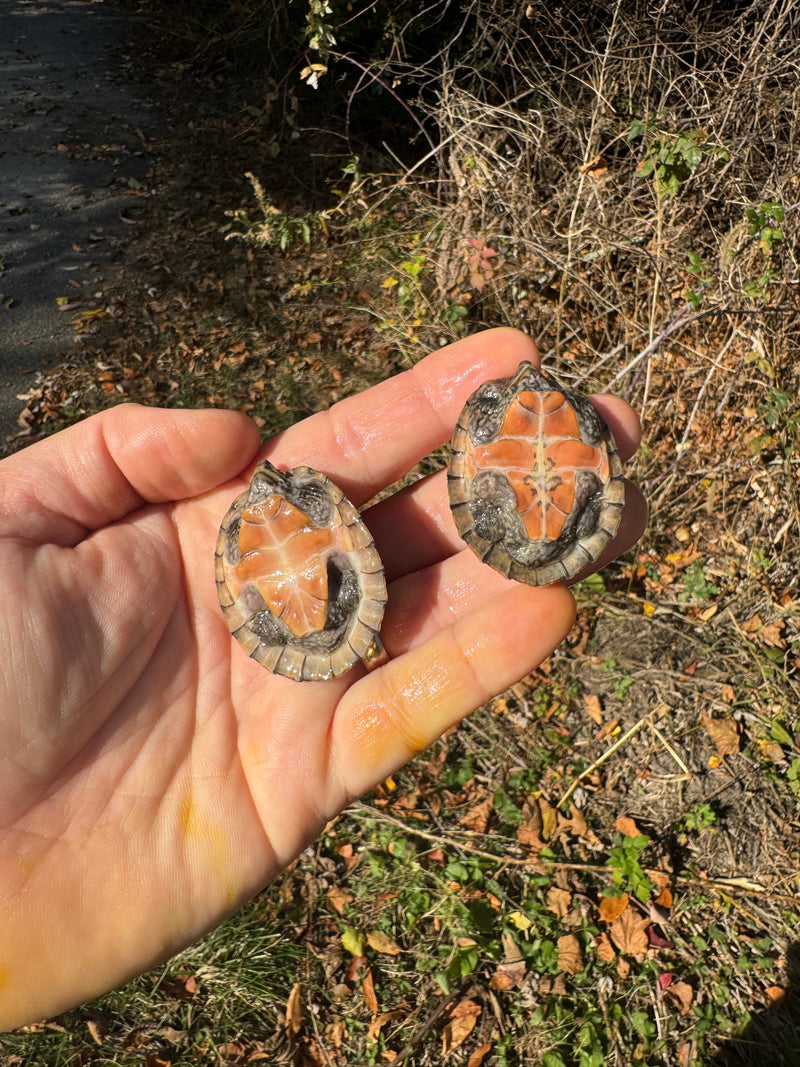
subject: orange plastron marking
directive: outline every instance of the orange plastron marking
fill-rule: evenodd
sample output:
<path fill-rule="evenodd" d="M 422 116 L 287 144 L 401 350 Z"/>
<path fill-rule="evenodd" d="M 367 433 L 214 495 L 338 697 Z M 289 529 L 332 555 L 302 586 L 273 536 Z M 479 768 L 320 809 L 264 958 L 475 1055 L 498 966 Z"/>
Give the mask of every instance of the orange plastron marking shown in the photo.
<path fill-rule="evenodd" d="M 579 423 L 574 411 L 561 393 L 556 391 L 538 392 L 529 391 L 520 394 L 512 401 L 495 441 L 487 445 L 473 447 L 471 451 L 474 471 L 495 470 L 504 473 L 516 496 L 517 507 L 531 541 L 553 541 L 557 539 L 574 504 L 577 471 L 590 470 L 605 484 L 610 476 L 608 457 L 603 450 L 587 444 L 581 439 Z"/>
<path fill-rule="evenodd" d="M 231 571 L 235 579 L 243 584 L 253 583 L 272 613 L 284 622 L 295 637 L 302 637 L 324 629 L 328 608 L 328 580 L 327 561 L 331 552 L 337 549 L 350 550 L 349 536 L 340 522 L 331 527 L 317 528 L 304 512 L 275 493 L 262 502 L 244 508 L 241 518 L 238 545 L 241 559 Z"/>

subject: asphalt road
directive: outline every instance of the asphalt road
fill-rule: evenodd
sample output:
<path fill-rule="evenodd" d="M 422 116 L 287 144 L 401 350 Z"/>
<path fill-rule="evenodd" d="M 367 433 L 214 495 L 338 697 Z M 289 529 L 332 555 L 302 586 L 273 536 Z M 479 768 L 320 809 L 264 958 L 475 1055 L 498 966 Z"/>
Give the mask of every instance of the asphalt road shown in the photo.
<path fill-rule="evenodd" d="M 129 191 L 141 186 L 151 161 L 149 146 L 159 130 L 159 117 L 146 101 L 146 86 L 136 79 L 134 54 L 126 57 L 123 45 L 131 39 L 132 16 L 100 0 L 0 0 L 0 439 L 19 430 L 18 417 L 25 403 L 17 397 L 36 385 L 36 371 L 52 365 L 76 342 L 71 321 L 77 312 L 60 310 L 58 298 L 67 298 L 67 305 L 88 294 L 123 253 L 137 207 Z"/>

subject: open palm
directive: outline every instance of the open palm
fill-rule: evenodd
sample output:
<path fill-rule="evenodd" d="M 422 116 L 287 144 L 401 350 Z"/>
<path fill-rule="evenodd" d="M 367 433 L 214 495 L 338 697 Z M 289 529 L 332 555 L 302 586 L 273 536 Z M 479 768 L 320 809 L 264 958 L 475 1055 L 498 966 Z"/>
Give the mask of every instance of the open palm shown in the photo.
<path fill-rule="evenodd" d="M 182 412 L 124 406 L 103 413 L 0 463 L 0 572 L 5 604 L 0 626 L 0 1027 L 7 1028 L 65 1008 L 109 988 L 181 948 L 263 886 L 310 841 L 333 815 L 482 702 L 529 672 L 564 638 L 573 620 L 573 599 L 566 587 L 522 588 L 483 566 L 460 541 L 449 513 L 444 474 L 435 475 L 366 510 L 365 517 L 386 566 L 390 597 L 382 634 L 390 661 L 367 675 L 359 667 L 336 681 L 300 684 L 267 673 L 232 640 L 218 606 L 212 568 L 218 522 L 246 481 L 259 447 L 258 431 L 246 416 L 224 411 Z M 428 358 L 412 370 L 290 428 L 259 452 L 281 468 L 305 463 L 325 471 L 360 507 L 449 436 L 465 399 L 483 379 L 509 375 L 521 360 L 537 358 L 530 340 L 512 330 L 479 333 Z M 637 417 L 620 401 L 598 400 L 624 458 L 639 439 Z M 646 513 L 640 496 L 631 488 L 622 527 L 607 559 L 638 537 Z"/>

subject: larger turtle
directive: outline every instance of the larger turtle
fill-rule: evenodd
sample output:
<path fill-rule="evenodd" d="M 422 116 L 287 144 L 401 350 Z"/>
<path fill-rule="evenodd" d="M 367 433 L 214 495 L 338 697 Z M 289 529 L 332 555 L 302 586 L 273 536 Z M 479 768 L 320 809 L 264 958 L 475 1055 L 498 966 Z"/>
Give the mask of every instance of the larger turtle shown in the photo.
<path fill-rule="evenodd" d="M 283 472 L 265 460 L 256 466 L 248 489 L 234 500 L 221 525 L 216 548 L 215 567 L 219 598 L 228 626 L 248 654 L 273 672 L 298 680 L 323 680 L 339 676 L 360 660 L 367 662 L 378 655 L 381 646 L 378 635 L 387 598 L 383 566 L 372 539 L 356 508 L 325 474 L 303 465 Z"/>
<path fill-rule="evenodd" d="M 618 528 L 624 501 L 624 486 L 618 453 L 606 424 L 586 396 L 524 360 L 512 377 L 484 382 L 469 398 L 461 414 L 453 437 L 448 476 L 450 504 L 461 537 L 484 562 L 511 578 L 532 585 L 544 585 L 569 578 L 597 559 Z"/>

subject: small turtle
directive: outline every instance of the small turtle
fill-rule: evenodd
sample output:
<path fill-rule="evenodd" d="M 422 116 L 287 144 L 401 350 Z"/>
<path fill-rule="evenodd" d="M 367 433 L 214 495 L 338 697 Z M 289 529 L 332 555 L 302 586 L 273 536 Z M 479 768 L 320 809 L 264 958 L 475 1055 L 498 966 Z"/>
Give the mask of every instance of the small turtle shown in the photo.
<path fill-rule="evenodd" d="M 524 361 L 510 378 L 484 382 L 469 398 L 461 414 L 453 437 L 448 476 L 450 504 L 461 537 L 483 561 L 510 578 L 532 585 L 544 585 L 569 578 L 597 559 L 618 528 L 624 500 L 624 489 L 620 460 L 610 432 L 591 402 L 577 390 L 561 386 L 553 376 Z"/>
<path fill-rule="evenodd" d="M 230 630 L 249 655 L 275 673 L 297 680 L 323 680 L 343 674 L 357 662 L 376 657 L 381 646 L 378 637 L 387 597 L 383 566 L 372 539 L 356 508 L 324 474 L 303 465 L 283 472 L 265 460 L 257 465 L 247 491 L 236 498 L 222 521 L 216 547 L 215 570 L 220 603 Z"/>

